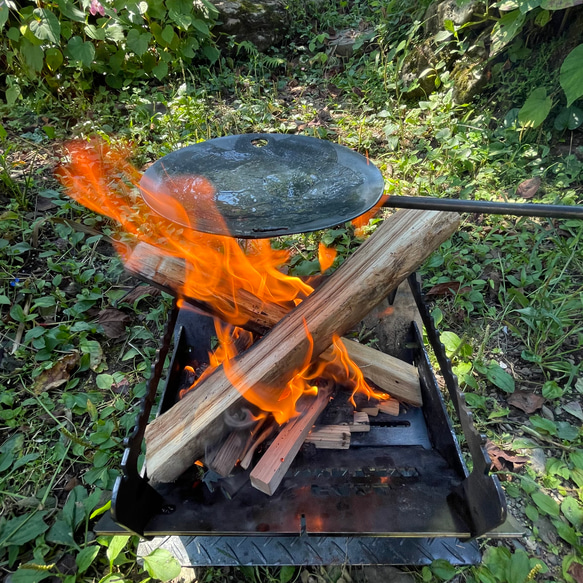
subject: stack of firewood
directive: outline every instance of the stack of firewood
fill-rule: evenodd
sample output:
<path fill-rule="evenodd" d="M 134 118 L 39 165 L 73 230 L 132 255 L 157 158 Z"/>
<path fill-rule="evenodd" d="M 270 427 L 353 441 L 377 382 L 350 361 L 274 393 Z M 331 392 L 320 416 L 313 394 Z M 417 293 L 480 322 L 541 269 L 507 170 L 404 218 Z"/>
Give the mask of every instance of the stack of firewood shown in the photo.
<path fill-rule="evenodd" d="M 247 386 L 271 391 L 277 401 L 286 383 L 300 370 L 306 354 L 312 353 L 313 359 L 326 358 L 334 336 L 342 336 L 355 326 L 454 232 L 459 223 L 459 215 L 452 213 L 409 210 L 395 213 L 334 273 L 310 296 L 286 314 L 285 308 L 237 297 L 238 307 L 249 314 L 249 328 L 265 334 L 236 359 L 236 370 Z M 241 404 L 243 396 L 233 385 L 221 366 L 169 410 L 150 423 L 146 431 L 146 472 L 152 482 L 173 482 L 197 460 L 201 459 L 211 444 L 222 443 L 219 454 L 210 464 L 216 471 L 228 474 L 237 462 L 244 467 L 249 467 L 259 446 L 273 440 L 251 472 L 251 484 L 271 495 L 304 442 L 327 448 L 333 442 L 346 448 L 351 430 L 312 426 L 331 399 L 332 388 L 324 383 L 315 397 L 302 397 L 298 403 L 300 414 L 281 427 L 277 435 L 269 420 L 260 420 L 245 430 L 233 430 L 225 420 L 225 412 Z M 418 376 L 414 367 L 368 347 L 343 339 L 349 356 L 361 369 L 365 377 L 392 398 L 358 404 L 357 410 L 370 416 L 380 412 L 397 415 L 399 402 L 421 405 Z M 167 287 L 178 289 L 184 279 L 184 264 L 175 258 L 162 257 L 150 253 L 146 271 L 131 255 L 126 264 L 129 269 Z M 366 431 L 366 420 L 361 414 L 354 418 L 355 427 Z M 135 253 L 145 255 L 139 245 Z M 306 327 L 312 339 L 307 338 Z"/>

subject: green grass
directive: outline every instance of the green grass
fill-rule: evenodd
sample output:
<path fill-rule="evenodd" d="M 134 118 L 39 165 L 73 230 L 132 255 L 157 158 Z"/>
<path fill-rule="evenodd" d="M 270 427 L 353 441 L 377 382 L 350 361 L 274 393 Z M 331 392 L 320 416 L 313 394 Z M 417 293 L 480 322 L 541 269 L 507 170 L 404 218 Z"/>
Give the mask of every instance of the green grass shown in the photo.
<path fill-rule="evenodd" d="M 133 161 L 138 168 L 178 148 L 221 135 L 250 132 L 296 132 L 332 140 L 368 155 L 384 173 L 388 193 L 514 201 L 519 183 L 536 175 L 543 180 L 536 201 L 581 205 L 583 170 L 580 150 L 561 155 L 556 147 L 573 136 L 555 134 L 547 127 L 520 133 L 507 108 L 520 106 L 532 83 L 546 80 L 541 60 L 530 73 L 519 67 L 504 75 L 494 104 L 486 97 L 469 105 L 455 105 L 447 75 L 440 91 L 415 104 L 403 101 L 399 84 L 399 64 L 416 37 L 418 13 L 405 3 L 360 3 L 351 8 L 330 2 L 323 7 L 294 5 L 295 27 L 287 51 L 266 56 L 242 46 L 238 62 L 224 58 L 214 67 L 193 68 L 184 78 L 158 89 L 143 85 L 113 97 L 108 92 L 56 102 L 25 100 L 9 111 L 4 107 L 0 152 L 0 268 L 3 359 L 0 370 L 0 569 L 18 583 L 56 576 L 65 582 L 167 577 L 177 567 L 167 555 L 151 556 L 147 571 L 135 563 L 135 539 L 94 538 L 94 512 L 105 505 L 119 468 L 124 439 L 131 427 L 172 300 L 155 292 L 126 301 L 137 282 L 124 274 L 121 262 L 111 251 L 110 240 L 119 237 L 115 225 L 68 200 L 53 177 L 63 140 L 96 136 L 114 144 L 132 144 Z M 421 269 L 425 291 L 445 282 L 455 291 L 431 296 L 433 312 L 479 428 L 499 447 L 514 454 L 544 447 L 547 465 L 538 473 L 529 465 L 501 472 L 508 497 L 524 502 L 517 516 L 543 553 L 537 558 L 531 545 L 517 551 L 508 546 L 484 543 L 484 564 L 478 568 L 455 569 L 442 563 L 414 571 L 420 581 L 517 581 L 516 574 L 538 581 L 569 581 L 573 561 L 582 563 L 583 442 L 575 405 L 583 392 L 583 324 L 583 277 L 582 222 L 466 216 L 463 226 Z M 349 224 L 330 231 L 277 240 L 277 245 L 292 249 L 291 273 L 313 274 L 318 241 L 338 249 L 337 267 L 361 242 Z M 358 24 L 362 19 L 376 28 L 372 47 L 343 63 L 329 52 L 324 33 Z M 305 580 L 304 570 L 256 569 L 230 570 L 235 581 Z M 526 416 L 507 404 L 510 393 L 522 389 L 543 395 L 550 413 Z M 100 312 L 108 307 L 120 322 L 119 338 L 106 329 Z M 208 569 L 199 577 L 206 582 L 228 580 L 222 569 Z M 336 582 L 343 572 L 313 570 L 313 577 Z M 554 543 L 544 542 L 539 534 L 543 527 L 552 532 Z"/>

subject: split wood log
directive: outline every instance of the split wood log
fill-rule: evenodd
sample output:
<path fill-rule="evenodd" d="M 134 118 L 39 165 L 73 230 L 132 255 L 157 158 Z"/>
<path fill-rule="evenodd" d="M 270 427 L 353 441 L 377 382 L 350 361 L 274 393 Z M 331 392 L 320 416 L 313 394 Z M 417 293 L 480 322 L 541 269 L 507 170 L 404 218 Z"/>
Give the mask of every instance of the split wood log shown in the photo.
<path fill-rule="evenodd" d="M 400 408 L 399 402 L 392 398 L 385 401 L 379 401 L 379 410 L 380 412 L 394 416 L 398 416 Z"/>
<path fill-rule="evenodd" d="M 233 469 L 237 461 L 243 453 L 247 442 L 248 436 L 246 431 L 239 430 L 231 432 L 215 456 L 210 460 L 206 460 L 206 465 L 212 470 L 223 477 L 227 477 Z"/>
<path fill-rule="evenodd" d="M 298 417 L 293 419 L 285 425 L 271 445 L 251 472 L 250 479 L 252 486 L 269 495 L 273 495 L 296 456 L 310 430 L 318 417 L 328 404 L 331 393 L 330 387 L 321 387 L 315 397 L 304 397 L 308 402 Z"/>
<path fill-rule="evenodd" d="M 377 230 L 321 287 L 281 320 L 273 329 L 236 360 L 235 366 L 237 376 L 244 380 L 244 386 L 267 392 L 277 403 L 286 384 L 301 369 L 310 349 L 314 359 L 330 346 L 334 335 L 342 335 L 354 326 L 377 304 L 414 270 L 444 241 L 456 230 L 460 220 L 458 214 L 435 211 L 403 210 L 391 215 Z M 154 482 L 168 482 L 174 480 L 204 453 L 205 444 L 216 442 L 223 434 L 222 412 L 240 399 L 241 394 L 231 383 L 224 370 L 220 367 L 172 408 L 149 424 L 146 430 L 146 467 L 149 478 Z M 306 327 L 310 331 L 311 341 L 306 334 Z"/>
<path fill-rule="evenodd" d="M 347 426 L 352 433 L 357 432 L 370 432 L 370 425 L 369 418 L 368 414 L 362 412 L 354 411 L 353 415 L 354 415 L 352 423 Z"/>
<path fill-rule="evenodd" d="M 275 430 L 276 424 L 272 424 L 267 427 L 260 433 L 255 442 L 253 442 L 245 454 L 243 458 L 240 463 L 241 467 L 246 470 L 250 465 L 254 454 L 256 450 Z"/>
<path fill-rule="evenodd" d="M 345 425 L 320 425 L 312 428 L 305 439 L 305 443 L 311 443 L 318 449 L 349 449 L 350 445 L 350 437 L 351 433 L 349 427 Z"/>
<path fill-rule="evenodd" d="M 415 406 L 422 406 L 422 400 L 419 376 L 417 367 L 365 345 L 346 339 L 341 339 L 351 360 L 359 367 L 365 378 L 371 381 L 381 389 L 399 401 L 408 403 Z"/>
<path fill-rule="evenodd" d="M 179 293 L 188 296 L 187 290 L 183 289 L 186 279 L 186 263 L 184 259 L 166 254 L 159 248 L 144 242 L 140 242 L 132 249 L 127 248 L 123 254 L 124 266 L 129 273 L 157 286 L 167 292 L 175 295 Z M 253 332 L 263 335 L 288 313 L 292 309 L 293 305 L 286 307 L 271 303 L 267 304 L 246 290 L 241 289 L 237 291 L 237 311 L 233 307 L 233 300 L 229 298 L 221 298 L 232 306 L 231 313 L 238 313 L 241 318 L 248 322 L 243 326 Z M 217 316 L 228 322 L 230 317 L 217 311 L 207 303 L 188 297 L 188 302 L 195 307 L 207 313 Z M 240 321 L 231 323 L 239 325 Z"/>

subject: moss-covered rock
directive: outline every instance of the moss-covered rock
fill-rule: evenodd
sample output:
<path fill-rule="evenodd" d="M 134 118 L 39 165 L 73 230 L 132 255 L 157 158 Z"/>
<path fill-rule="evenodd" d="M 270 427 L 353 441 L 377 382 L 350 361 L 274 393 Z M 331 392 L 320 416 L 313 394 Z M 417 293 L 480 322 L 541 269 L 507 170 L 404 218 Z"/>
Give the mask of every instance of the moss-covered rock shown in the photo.
<path fill-rule="evenodd" d="M 263 0 L 255 2 L 247 0 L 217 0 L 213 3 L 219 12 L 219 24 L 213 29 L 214 33 L 219 35 L 219 44 L 221 44 L 221 35 L 227 35 L 233 38 L 238 43 L 245 41 L 252 42 L 261 51 L 280 44 L 289 30 L 290 21 L 289 14 L 282 0 Z"/>

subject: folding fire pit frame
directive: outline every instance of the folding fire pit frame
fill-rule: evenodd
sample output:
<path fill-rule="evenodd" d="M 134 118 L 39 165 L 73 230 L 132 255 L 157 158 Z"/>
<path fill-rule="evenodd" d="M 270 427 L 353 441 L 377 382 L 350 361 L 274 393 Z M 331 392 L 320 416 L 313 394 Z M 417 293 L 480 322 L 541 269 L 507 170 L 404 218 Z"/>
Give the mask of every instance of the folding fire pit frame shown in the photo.
<path fill-rule="evenodd" d="M 412 322 L 399 357 L 418 366 L 424 407 L 408 409 L 398 417 L 380 416 L 368 434 L 353 434 L 350 450 L 302 450 L 288 471 L 278 491 L 271 498 L 251 487 L 243 474 L 227 480 L 212 492 L 197 477 L 195 468 L 186 472 L 175 483 L 151 485 L 138 469 L 138 458 L 142 452 L 143 438 L 171 342 L 174 335 L 174 352 L 160 404 L 160 414 L 176 403 L 180 372 L 194 359 L 204 363 L 213 331 L 212 321 L 187 309 L 174 308 L 155 362 L 134 431 L 128 439 L 122 463 L 123 475 L 117 480 L 112 497 L 112 511 L 99 522 L 96 530 L 104 534 L 121 534 L 129 530 L 154 541 L 141 543 L 141 555 L 158 546 L 166 546 L 186 565 L 264 565 L 367 564 L 422 565 L 442 557 L 454 564 L 476 564 L 482 559 L 474 537 L 521 536 L 520 532 L 504 523 L 507 515 L 505 499 L 497 477 L 489 474 L 490 460 L 484 448 L 484 437 L 478 434 L 423 297 L 414 273 L 408 281 L 472 459 L 472 472 L 467 468 L 416 323 Z"/>

